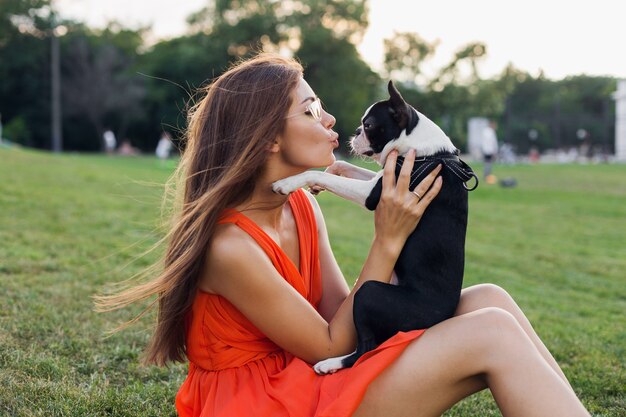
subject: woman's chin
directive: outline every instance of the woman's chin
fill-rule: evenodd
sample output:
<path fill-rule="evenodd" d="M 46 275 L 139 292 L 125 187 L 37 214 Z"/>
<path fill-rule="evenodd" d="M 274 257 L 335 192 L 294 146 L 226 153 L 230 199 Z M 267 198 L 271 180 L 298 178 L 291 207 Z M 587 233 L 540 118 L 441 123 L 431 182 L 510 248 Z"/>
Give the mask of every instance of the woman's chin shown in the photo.
<path fill-rule="evenodd" d="M 321 158 L 316 161 L 310 161 L 309 160 L 310 164 L 305 164 L 302 166 L 308 166 L 310 170 L 311 169 L 326 168 L 333 164 L 336 160 L 336 157 L 332 152 L 327 158 L 323 159 Z"/>

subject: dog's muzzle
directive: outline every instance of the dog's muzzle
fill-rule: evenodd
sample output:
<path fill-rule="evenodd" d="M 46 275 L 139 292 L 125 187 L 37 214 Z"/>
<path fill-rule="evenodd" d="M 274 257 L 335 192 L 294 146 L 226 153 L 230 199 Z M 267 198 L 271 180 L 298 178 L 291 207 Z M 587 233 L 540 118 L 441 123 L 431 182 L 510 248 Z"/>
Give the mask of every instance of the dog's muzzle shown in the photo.
<path fill-rule="evenodd" d="M 351 147 L 354 153 L 360 155 L 370 156 L 374 155 L 374 152 L 370 145 L 370 143 L 363 132 L 361 127 L 358 127 L 355 133 L 357 135 L 353 137 L 350 142 Z"/>

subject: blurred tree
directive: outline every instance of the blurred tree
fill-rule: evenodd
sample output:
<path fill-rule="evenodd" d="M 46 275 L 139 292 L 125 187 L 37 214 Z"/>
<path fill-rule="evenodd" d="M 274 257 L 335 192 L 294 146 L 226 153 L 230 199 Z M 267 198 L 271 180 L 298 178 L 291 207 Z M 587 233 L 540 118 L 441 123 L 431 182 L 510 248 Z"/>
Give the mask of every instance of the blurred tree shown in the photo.
<path fill-rule="evenodd" d="M 192 104 L 198 90 L 227 69 L 231 62 L 259 51 L 272 49 L 285 38 L 277 32 L 278 23 L 276 9 L 280 2 L 272 1 L 232 1 L 216 0 L 209 2 L 208 6 L 189 16 L 189 34 L 177 38 L 160 42 L 156 44 L 139 57 L 137 68 L 144 76 L 148 92 L 144 102 L 145 120 L 139 120 L 131 126 L 130 130 L 134 136 L 141 139 L 136 143 L 144 149 L 154 150 L 163 129 L 169 131 L 175 141 L 182 136 L 186 125 L 185 110 Z"/>
<path fill-rule="evenodd" d="M 486 56 L 486 45 L 480 42 L 473 42 L 462 47 L 456 52 L 454 57 L 450 63 L 441 69 L 439 73 L 430 83 L 433 89 L 440 89 L 447 84 L 468 84 L 476 82 L 481 79 L 478 72 L 477 63 L 480 59 Z M 470 74 L 463 79 L 460 78 L 462 74 L 460 70 L 464 64 L 469 64 Z"/>
<path fill-rule="evenodd" d="M 517 83 L 507 99 L 507 110 L 505 119 L 507 128 L 507 139 L 516 145 L 520 152 L 526 152 L 532 145 L 541 150 L 578 148 L 584 139 L 587 145 L 603 152 L 612 152 L 615 116 L 610 94 L 616 89 L 616 80 L 610 77 L 571 76 L 559 81 L 548 80 L 542 74 L 534 78 L 529 76 Z M 531 129 L 536 131 L 536 138 L 528 136 Z M 587 133 L 583 138 L 578 136 L 581 129 Z"/>
<path fill-rule="evenodd" d="M 384 39 L 384 66 L 387 77 L 400 81 L 411 82 L 416 82 L 422 73 L 422 68 L 423 62 L 433 56 L 439 41 L 430 43 L 422 38 L 417 33 L 409 32 L 395 32 L 391 39 Z"/>
<path fill-rule="evenodd" d="M 6 45 L 12 38 L 21 34 L 29 34 L 43 37 L 50 27 L 50 0 L 2 0 L 0 3 L 0 47 Z"/>
<path fill-rule="evenodd" d="M 290 0 L 281 2 L 281 7 L 278 12 L 283 18 L 282 22 L 289 31 L 292 39 L 305 39 L 308 33 L 323 28 L 332 33 L 333 39 L 343 40 L 355 44 L 359 44 L 369 24 L 368 17 L 369 9 L 367 0 Z"/>
<path fill-rule="evenodd" d="M 127 126 L 132 118 L 141 112 L 141 100 L 145 94 L 144 82 L 129 71 L 133 58 L 115 46 L 114 39 L 119 36 L 132 42 L 132 37 L 129 33 L 108 31 L 102 34 L 92 34 L 88 32 L 76 32 L 69 36 L 65 43 L 66 50 L 63 56 L 63 100 L 65 113 L 71 118 L 86 118 L 91 124 L 93 129 L 89 132 L 82 131 L 80 136 L 69 134 L 69 143 L 84 149 L 104 149 L 102 135 L 107 126 L 115 132 L 118 138 L 123 139 L 126 135 Z M 80 140 L 85 143 L 79 145 Z"/>
<path fill-rule="evenodd" d="M 360 38 L 367 25 L 367 2 L 351 0 L 341 1 L 282 1 L 217 0 L 189 17 L 190 33 L 182 37 L 157 44 L 140 58 L 140 71 L 148 76 L 147 112 L 155 123 L 150 126 L 136 126 L 135 130 L 156 143 L 162 128 L 175 134 L 185 129 L 184 112 L 195 90 L 223 72 L 230 63 L 259 51 L 289 50 L 304 63 L 307 78 L 338 118 L 337 130 L 344 138 L 354 129 L 363 111 L 369 104 L 376 87 L 377 77 L 362 60 L 350 40 Z"/>
<path fill-rule="evenodd" d="M 189 104 L 192 104 L 194 92 L 224 70 L 232 58 L 228 53 L 226 40 L 217 36 L 196 33 L 158 43 L 138 58 L 137 71 L 143 76 L 147 91 L 143 106 L 143 118 L 135 120 L 134 124 L 130 126 L 130 134 L 139 139 L 137 145 L 146 150 L 154 150 L 163 129 L 169 131 L 174 139 L 180 138 L 186 125 L 185 112 Z"/>
<path fill-rule="evenodd" d="M 502 96 L 494 93 L 494 84 L 480 80 L 476 61 L 485 55 L 486 47 L 481 43 L 471 43 L 459 49 L 450 63 L 445 66 L 431 79 L 421 72 L 424 62 L 433 57 L 436 51 L 437 42 L 429 43 L 415 33 L 396 33 L 392 38 L 385 40 L 385 70 L 390 77 L 398 77 L 403 82 L 399 89 L 407 101 L 438 124 L 451 138 L 458 148 L 465 149 L 467 141 L 467 120 L 471 117 L 479 115 L 500 115 L 503 108 Z M 469 75 L 462 77 L 461 67 L 466 63 L 469 67 Z"/>
<path fill-rule="evenodd" d="M 190 25 L 190 34 L 204 34 L 218 41 L 222 40 L 227 46 L 228 55 L 235 57 L 241 57 L 273 46 L 285 39 L 285 35 L 279 32 L 279 18 L 281 2 L 269 0 L 258 1 L 246 0 L 213 0 L 204 8 L 190 15 L 187 20 Z"/>
<path fill-rule="evenodd" d="M 17 116 L 12 118 L 10 122 L 3 127 L 2 132 L 2 137 L 10 139 L 12 142 L 20 144 L 28 145 L 30 138 L 31 134 L 23 117 L 21 116 Z"/>
<path fill-rule="evenodd" d="M 50 51 L 48 33 L 50 27 L 49 16 L 49 0 L 0 0 L 0 87 L 0 110 L 4 124 L 12 128 L 4 132 L 7 138 L 28 146 L 43 147 L 50 147 Z"/>

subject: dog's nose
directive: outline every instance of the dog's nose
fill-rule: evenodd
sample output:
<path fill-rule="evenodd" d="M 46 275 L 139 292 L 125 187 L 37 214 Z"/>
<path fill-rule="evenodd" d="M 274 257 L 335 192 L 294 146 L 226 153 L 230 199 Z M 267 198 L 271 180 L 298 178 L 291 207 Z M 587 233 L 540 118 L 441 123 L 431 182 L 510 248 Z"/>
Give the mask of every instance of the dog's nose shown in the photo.
<path fill-rule="evenodd" d="M 362 131 L 362 127 L 360 126 L 356 129 L 355 134 L 356 136 L 360 135 Z"/>

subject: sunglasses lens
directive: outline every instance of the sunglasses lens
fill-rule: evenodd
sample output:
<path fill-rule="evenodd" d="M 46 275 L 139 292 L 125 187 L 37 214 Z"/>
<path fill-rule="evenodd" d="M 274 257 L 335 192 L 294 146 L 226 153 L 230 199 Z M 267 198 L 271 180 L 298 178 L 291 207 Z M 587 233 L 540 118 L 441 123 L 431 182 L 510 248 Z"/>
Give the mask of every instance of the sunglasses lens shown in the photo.
<path fill-rule="evenodd" d="M 320 101 L 317 99 L 310 104 L 310 109 L 311 113 L 315 119 L 320 120 L 321 120 L 321 116 L 322 110 Z"/>

